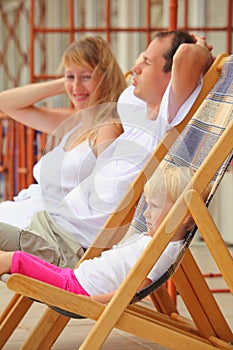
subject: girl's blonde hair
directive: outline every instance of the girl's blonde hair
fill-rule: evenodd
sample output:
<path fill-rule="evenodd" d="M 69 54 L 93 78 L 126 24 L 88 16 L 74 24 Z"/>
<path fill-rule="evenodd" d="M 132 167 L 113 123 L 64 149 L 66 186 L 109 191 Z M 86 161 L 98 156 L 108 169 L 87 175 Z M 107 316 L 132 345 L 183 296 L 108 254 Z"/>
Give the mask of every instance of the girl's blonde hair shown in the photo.
<path fill-rule="evenodd" d="M 149 193 L 151 197 L 155 197 L 159 194 L 163 194 L 166 199 L 171 201 L 171 202 L 175 203 L 178 198 L 191 179 L 195 171 L 187 167 L 179 167 L 171 166 L 173 167 L 161 168 L 159 166 L 151 177 L 147 182 L 144 189 L 145 193 Z"/>
<path fill-rule="evenodd" d="M 175 203 L 181 194 L 192 178 L 195 172 L 192 168 L 181 166 L 171 166 L 166 168 L 158 167 L 149 180 L 146 182 L 144 190 L 146 194 L 149 193 L 151 197 L 155 198 L 158 194 L 162 194 L 166 199 L 171 201 L 171 202 Z M 209 185 L 202 197 L 206 199 L 210 191 L 211 185 Z"/>
<path fill-rule="evenodd" d="M 172 166 L 166 168 L 158 167 L 154 173 L 151 177 L 147 182 L 144 189 L 146 195 L 150 194 L 150 197 L 155 198 L 161 193 L 165 201 L 170 201 L 174 204 L 180 196 L 192 178 L 195 172 L 192 168 L 180 166 Z M 191 216 L 192 215 L 188 215 L 184 223 L 185 231 L 189 231 L 193 228 L 195 223 Z M 205 190 L 202 197 L 205 201 L 210 193 L 211 187 L 211 183 Z"/>
<path fill-rule="evenodd" d="M 117 127 L 119 134 L 123 131 L 119 116 L 117 112 L 116 103 L 121 93 L 126 87 L 126 81 L 123 73 L 113 53 L 109 44 L 102 37 L 97 35 L 98 36 L 85 36 L 74 42 L 66 49 L 63 55 L 58 71 L 60 73 L 65 70 L 63 69 L 71 64 L 78 67 L 83 66 L 90 70 L 92 73 L 93 78 L 97 78 L 98 82 L 95 91 L 90 96 L 88 107 L 106 103 L 105 108 L 96 108 L 96 113 L 94 113 L 90 127 L 95 127 L 90 131 L 89 131 L 82 136 L 80 142 L 87 137 L 91 140 L 95 138 L 95 136 L 98 131 L 98 126 L 104 123 L 109 122 L 114 123 L 114 127 Z"/>

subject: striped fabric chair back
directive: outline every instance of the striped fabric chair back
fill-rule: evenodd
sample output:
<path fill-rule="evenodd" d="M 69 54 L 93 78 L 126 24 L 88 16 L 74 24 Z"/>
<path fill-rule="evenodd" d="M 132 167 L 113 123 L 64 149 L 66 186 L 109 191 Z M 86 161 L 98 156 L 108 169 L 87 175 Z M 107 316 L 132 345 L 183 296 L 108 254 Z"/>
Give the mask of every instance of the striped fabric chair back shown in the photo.
<path fill-rule="evenodd" d="M 226 128 L 233 118 L 233 55 L 228 58 L 224 64 L 221 77 L 206 98 L 198 110 L 177 139 L 160 165 L 163 168 L 175 166 L 176 167 L 183 166 L 198 170 L 201 165 Z M 183 246 L 176 260 L 164 274 L 160 279 L 154 282 L 144 290 L 139 291 L 135 296 L 132 302 L 140 300 L 158 288 L 170 278 L 176 270 L 179 265 L 186 250 L 189 246 L 197 229 L 196 226 L 191 231 L 187 233 Z M 146 207 L 145 198 L 144 194 L 142 194 L 133 219 L 131 225 L 131 230 L 136 233 L 143 232 L 147 230 L 143 213 Z M 230 154 L 212 180 L 212 185 L 210 193 L 205 204 L 208 206 L 226 170 L 229 165 L 232 158 L 232 154 Z"/>

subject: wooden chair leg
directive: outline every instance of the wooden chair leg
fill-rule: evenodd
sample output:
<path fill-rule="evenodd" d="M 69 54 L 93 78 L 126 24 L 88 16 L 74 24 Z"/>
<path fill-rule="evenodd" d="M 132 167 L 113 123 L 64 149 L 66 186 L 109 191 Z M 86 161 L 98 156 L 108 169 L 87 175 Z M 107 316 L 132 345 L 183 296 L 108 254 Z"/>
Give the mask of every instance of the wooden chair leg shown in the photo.
<path fill-rule="evenodd" d="M 188 203 L 190 212 L 195 221 L 202 236 L 205 241 L 210 252 L 212 256 L 232 294 L 233 294 L 233 259 L 229 251 L 226 246 L 224 241 L 217 227 L 203 201 L 200 195 L 196 191 L 192 190 L 186 194 L 186 203 Z"/>
<path fill-rule="evenodd" d="M 64 316 L 56 312 L 49 308 L 48 308 L 41 318 L 38 323 L 28 337 L 23 345 L 20 349 L 23 350 L 33 349 L 34 350 L 42 350 L 40 349 L 46 350 L 50 349 L 68 322 L 69 322 L 70 318 Z"/>
<path fill-rule="evenodd" d="M 160 288 L 150 295 L 150 297 L 154 305 L 158 312 L 164 313 L 166 315 L 170 315 L 173 313 L 178 313 L 176 306 L 176 305 L 174 302 L 174 301 L 169 294 L 167 289 L 165 285 L 162 285 Z"/>
<path fill-rule="evenodd" d="M 20 294 L 15 293 L 11 299 L 10 301 L 2 312 L 0 316 L 0 326 L 9 314 L 9 313 L 14 305 L 16 304 L 21 296 Z"/>
<path fill-rule="evenodd" d="M 171 278 L 170 278 L 167 283 L 167 288 L 170 295 L 174 303 L 176 304 L 177 298 L 177 291 L 175 286 Z"/>
<path fill-rule="evenodd" d="M 13 332 L 34 301 L 26 297 L 16 294 L 7 306 L 2 315 L 1 314 L 0 333 L 0 349 L 3 349 L 2 348 Z"/>
<path fill-rule="evenodd" d="M 190 251 L 187 250 L 180 267 L 172 278 L 196 326 L 202 336 L 207 339 L 211 336 L 215 336 L 227 342 L 233 342 L 233 336 L 231 330 L 224 317 L 203 276 Z"/>

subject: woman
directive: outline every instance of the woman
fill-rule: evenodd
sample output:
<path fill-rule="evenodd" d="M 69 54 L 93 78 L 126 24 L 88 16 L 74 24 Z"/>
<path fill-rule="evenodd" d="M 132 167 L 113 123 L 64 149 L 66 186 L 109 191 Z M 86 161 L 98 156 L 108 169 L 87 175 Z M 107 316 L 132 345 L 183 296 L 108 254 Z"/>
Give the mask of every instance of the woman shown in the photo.
<path fill-rule="evenodd" d="M 49 82 L 37 83 L 11 89 L 0 93 L 0 109 L 15 120 L 35 129 L 57 137 L 62 138 L 60 144 L 51 151 L 44 155 L 38 163 L 33 167 L 33 174 L 37 183 L 22 191 L 11 201 L 5 201 L 0 206 L 0 221 L 24 228 L 27 227 L 35 213 L 42 210 L 49 210 L 73 188 L 92 172 L 98 155 L 123 131 L 116 110 L 115 102 L 126 86 L 124 76 L 114 56 L 108 43 L 99 36 L 88 36 L 80 39 L 69 46 L 63 55 L 60 67 L 64 70 L 64 77 Z M 67 94 L 73 106 L 69 108 L 49 108 L 37 105 L 37 103 L 47 98 L 65 93 Z M 81 111 L 74 116 L 70 117 L 76 111 Z"/>

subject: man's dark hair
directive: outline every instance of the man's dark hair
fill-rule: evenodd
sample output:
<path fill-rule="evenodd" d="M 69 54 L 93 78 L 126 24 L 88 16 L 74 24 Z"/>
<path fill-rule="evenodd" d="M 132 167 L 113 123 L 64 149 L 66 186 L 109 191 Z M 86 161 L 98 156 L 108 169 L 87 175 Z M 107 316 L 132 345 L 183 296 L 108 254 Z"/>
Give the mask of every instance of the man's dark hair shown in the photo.
<path fill-rule="evenodd" d="M 157 39 L 164 38 L 169 36 L 173 36 L 172 43 L 170 49 L 164 54 L 165 64 L 163 68 L 164 73 L 170 72 L 172 68 L 173 58 L 173 57 L 179 46 L 183 43 L 188 43 L 192 44 L 195 43 L 195 39 L 187 32 L 179 31 L 163 31 L 157 33 L 154 38 L 159 38 Z"/>

